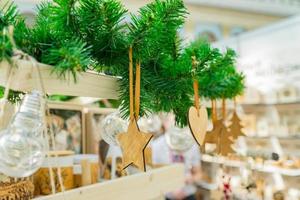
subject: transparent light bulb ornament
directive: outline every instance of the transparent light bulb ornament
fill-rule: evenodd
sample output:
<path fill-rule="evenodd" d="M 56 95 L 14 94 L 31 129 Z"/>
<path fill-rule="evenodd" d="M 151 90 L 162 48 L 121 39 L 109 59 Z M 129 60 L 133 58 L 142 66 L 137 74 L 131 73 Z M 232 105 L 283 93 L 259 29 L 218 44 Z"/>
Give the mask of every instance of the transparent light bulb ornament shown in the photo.
<path fill-rule="evenodd" d="M 126 132 L 128 125 L 125 120 L 121 118 L 119 111 L 112 113 L 105 117 L 101 123 L 101 129 L 100 136 L 104 141 L 110 145 L 118 146 L 119 144 L 117 138 L 117 136 L 118 134 Z"/>
<path fill-rule="evenodd" d="M 138 120 L 138 124 L 139 128 L 141 131 L 150 133 L 154 135 L 155 136 L 159 136 L 161 134 L 162 130 L 162 125 L 163 125 L 161 120 L 159 116 L 154 114 L 151 114 L 151 115 L 143 117 Z"/>
<path fill-rule="evenodd" d="M 45 157 L 46 151 L 46 141 L 43 134 L 44 128 L 44 118 L 45 100 L 41 92 L 37 91 L 33 91 L 30 93 L 26 94 L 20 106 L 19 111 L 15 114 L 7 128 L 1 131 L 0 132 L 0 172 L 8 176 L 20 178 L 23 177 L 28 177 L 38 170 L 41 166 Z"/>
<path fill-rule="evenodd" d="M 172 127 L 167 131 L 165 135 L 167 144 L 170 148 L 171 149 L 180 152 L 185 152 L 189 150 L 194 144 L 195 146 L 195 142 L 193 138 L 189 129 L 190 128 L 186 128 Z"/>

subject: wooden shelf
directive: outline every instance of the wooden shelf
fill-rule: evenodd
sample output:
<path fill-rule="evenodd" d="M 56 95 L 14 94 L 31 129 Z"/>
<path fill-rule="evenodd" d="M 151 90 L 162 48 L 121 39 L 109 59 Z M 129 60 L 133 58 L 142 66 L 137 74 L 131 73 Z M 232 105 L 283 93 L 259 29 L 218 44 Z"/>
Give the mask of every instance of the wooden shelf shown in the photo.
<path fill-rule="evenodd" d="M 134 199 L 163 199 L 163 195 L 167 192 L 177 189 L 184 186 L 184 166 L 181 164 L 172 165 L 149 171 L 146 173 L 140 173 L 109 181 L 80 188 L 72 190 L 67 191 L 63 193 L 59 193 L 43 197 L 35 198 L 35 200 L 84 200 L 113 199 L 123 200 Z"/>
<path fill-rule="evenodd" d="M 215 183 L 210 183 L 203 181 L 199 181 L 195 183 L 197 186 L 206 190 L 213 191 L 211 190 L 216 190 L 218 189 L 218 185 Z"/>
<path fill-rule="evenodd" d="M 295 100 L 297 101 L 286 102 L 268 103 L 244 103 L 238 102 L 237 104 L 243 107 L 243 109 L 262 109 L 273 106 L 279 109 L 290 109 L 299 108 L 300 104 L 300 100 Z M 234 102 L 231 100 L 227 100 L 226 103 L 228 109 L 233 109 L 234 107 Z M 207 100 L 203 100 L 202 102 L 203 102 L 202 104 L 209 108 L 211 107 L 211 102 Z M 217 109 L 222 109 L 222 102 L 221 100 L 217 100 Z"/>
<path fill-rule="evenodd" d="M 269 103 L 251 104 L 244 104 L 246 103 L 241 104 L 241 105 L 245 111 L 252 111 L 250 112 L 264 110 L 270 107 L 275 107 L 276 109 L 285 111 L 286 110 L 299 110 L 300 106 L 300 101 L 293 101 L 293 102 L 275 103 Z"/>
<path fill-rule="evenodd" d="M 275 135 L 263 136 L 249 136 L 243 137 L 246 139 L 261 140 L 269 140 L 273 137 L 278 139 L 281 140 L 299 140 L 300 138 L 300 134 L 293 136 L 279 136 Z"/>
<path fill-rule="evenodd" d="M 208 155 L 203 155 L 202 157 L 202 161 L 205 162 L 220 164 L 230 167 L 238 168 L 243 167 L 247 167 L 253 170 L 261 172 L 270 173 L 278 173 L 282 175 L 294 177 L 299 177 L 300 175 L 300 169 L 286 169 L 270 165 L 264 164 L 266 165 L 260 164 L 252 164 L 248 163 L 245 161 L 239 161 L 229 160 L 223 157 L 216 157 Z"/>
<path fill-rule="evenodd" d="M 118 99 L 118 79 L 119 78 L 102 74 L 98 74 L 94 72 L 86 72 L 78 73 L 77 78 L 76 84 L 71 76 L 69 80 L 65 80 L 59 79 L 55 73 L 52 73 L 53 66 L 51 66 L 39 63 L 39 68 L 40 68 L 45 87 L 46 92 L 49 94 L 57 94 L 71 96 L 76 96 L 89 97 L 111 99 Z M 36 89 L 40 89 L 38 76 L 37 75 L 37 70 L 33 67 L 31 62 L 22 60 L 15 60 L 18 67 L 13 69 L 13 75 L 10 87 L 10 89 L 17 91 L 27 92 Z M 8 70 L 11 66 L 6 62 L 0 62 L 0 85 L 5 87 L 7 76 Z"/>

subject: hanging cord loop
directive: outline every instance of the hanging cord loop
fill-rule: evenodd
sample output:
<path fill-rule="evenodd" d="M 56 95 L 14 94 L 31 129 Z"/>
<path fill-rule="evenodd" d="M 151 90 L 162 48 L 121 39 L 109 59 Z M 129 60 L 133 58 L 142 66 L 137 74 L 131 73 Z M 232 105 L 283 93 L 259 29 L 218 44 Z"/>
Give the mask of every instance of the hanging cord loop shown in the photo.
<path fill-rule="evenodd" d="M 197 115 L 199 116 L 200 112 L 199 114 L 200 106 L 199 89 L 199 85 L 198 81 L 196 77 L 196 70 L 198 63 L 195 56 L 192 56 L 193 77 L 193 81 L 194 97 L 194 104 L 197 110 Z"/>
<path fill-rule="evenodd" d="M 217 113 L 216 104 L 216 100 L 215 99 L 211 99 L 211 111 L 212 121 L 214 125 L 218 119 L 217 118 Z"/>
<path fill-rule="evenodd" d="M 133 51 L 131 46 L 129 49 L 129 85 L 130 101 L 130 120 L 133 120 L 134 118 L 134 104 L 133 100 L 134 102 L 133 86 Z"/>
<path fill-rule="evenodd" d="M 140 107 L 140 82 L 141 76 L 140 78 L 141 74 L 141 65 L 140 61 L 137 61 L 136 66 L 136 72 L 135 89 L 135 117 L 137 121 L 139 117 Z"/>
<path fill-rule="evenodd" d="M 54 157 L 56 165 L 58 177 L 59 184 L 62 192 L 66 191 L 65 190 L 63 183 L 61 168 L 59 165 L 58 159 L 58 155 L 55 150 L 56 150 L 56 144 L 54 136 L 54 132 L 52 124 L 50 119 L 49 128 L 50 136 L 50 140 L 48 136 L 47 122 L 45 119 L 46 129 L 46 135 L 47 141 L 51 141 L 52 145 L 52 149 L 54 153 Z M 46 118 L 51 119 L 51 115 L 49 107 L 46 98 L 47 100 L 47 97 L 44 83 L 42 78 L 42 74 L 37 61 L 32 57 L 28 55 L 28 59 L 32 64 L 32 66 L 36 69 L 38 76 L 39 84 L 44 95 L 45 100 L 45 104 Z M 54 194 L 56 189 L 54 185 L 54 188 L 51 190 L 54 190 Z M 53 173 L 51 169 L 50 173 Z"/>
<path fill-rule="evenodd" d="M 138 60 L 136 63 L 135 79 L 134 81 L 133 64 L 133 50 L 131 46 L 129 49 L 129 80 L 130 106 L 130 120 L 136 119 L 137 120 L 138 120 L 140 111 L 140 93 L 141 75 L 141 62 Z M 134 87 L 135 85 L 135 89 L 134 91 Z M 135 84 L 134 82 L 135 80 Z"/>
<path fill-rule="evenodd" d="M 225 121 L 227 116 L 226 100 L 225 98 L 224 98 L 222 98 L 222 115 L 223 121 Z"/>

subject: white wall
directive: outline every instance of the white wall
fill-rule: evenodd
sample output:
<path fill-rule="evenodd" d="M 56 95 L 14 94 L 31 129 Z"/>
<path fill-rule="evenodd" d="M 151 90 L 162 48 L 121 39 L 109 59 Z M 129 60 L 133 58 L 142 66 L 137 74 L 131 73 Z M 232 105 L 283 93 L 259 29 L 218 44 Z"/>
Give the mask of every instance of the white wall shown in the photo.
<path fill-rule="evenodd" d="M 224 49 L 228 47 L 235 49 L 239 53 L 238 66 L 247 76 L 247 85 L 254 87 L 263 92 L 270 92 L 273 90 L 277 90 L 286 86 L 294 86 L 300 88 L 300 15 L 283 21 L 243 34 L 238 37 L 232 38 L 215 43 L 214 46 Z"/>

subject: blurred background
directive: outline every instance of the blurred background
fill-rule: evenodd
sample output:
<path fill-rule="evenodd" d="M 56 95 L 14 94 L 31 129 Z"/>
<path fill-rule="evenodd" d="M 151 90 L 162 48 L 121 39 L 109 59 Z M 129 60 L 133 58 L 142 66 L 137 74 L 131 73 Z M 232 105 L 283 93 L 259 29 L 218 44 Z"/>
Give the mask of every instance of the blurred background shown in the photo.
<path fill-rule="evenodd" d="M 204 35 L 208 37 L 211 42 L 218 41 L 230 37 L 239 35 L 242 33 L 250 31 L 277 22 L 281 20 L 290 18 L 300 12 L 300 0 L 185 0 L 186 5 L 190 14 L 181 32 L 182 35 L 188 40 L 194 40 Z M 34 19 L 36 3 L 37 4 L 42 1 L 38 0 L 15 0 L 19 7 L 23 15 L 27 17 L 29 23 L 33 23 Z M 120 0 L 131 12 L 137 12 L 138 8 L 152 1 L 148 0 Z"/>
<path fill-rule="evenodd" d="M 237 66 L 246 76 L 246 93 L 238 99 L 238 111 L 244 126 L 244 131 L 247 136 L 239 139 L 236 145 L 238 155 L 227 160 L 217 161 L 212 157 L 205 155 L 201 157 L 202 167 L 206 175 L 199 184 L 204 199 L 213 199 L 211 195 L 218 195 L 213 191 L 230 178 L 232 187 L 242 186 L 243 190 L 236 190 L 236 199 L 296 199 L 300 199 L 300 88 L 300 0 L 184 0 L 190 14 L 179 33 L 180 37 L 187 43 L 205 37 L 216 47 L 223 49 L 230 48 L 234 49 L 238 55 Z M 26 18 L 28 24 L 34 24 L 36 6 L 41 0 L 15 0 L 21 12 Z M 152 1 L 146 0 L 121 0 L 130 12 L 137 12 L 139 8 Z M 256 188 L 257 195 L 253 197 L 243 195 L 251 190 L 252 182 Z M 82 99 L 78 102 L 76 99 L 71 101 L 86 104 L 94 103 L 93 99 Z M 233 110 L 233 102 L 228 102 L 228 108 Z M 252 160 L 247 160 L 244 156 L 251 156 Z M 275 153 L 277 158 L 273 159 Z"/>

